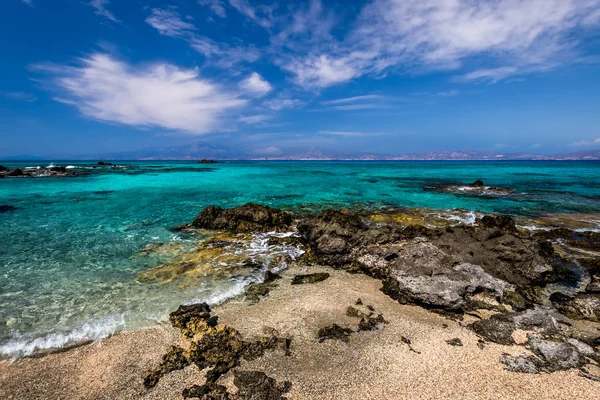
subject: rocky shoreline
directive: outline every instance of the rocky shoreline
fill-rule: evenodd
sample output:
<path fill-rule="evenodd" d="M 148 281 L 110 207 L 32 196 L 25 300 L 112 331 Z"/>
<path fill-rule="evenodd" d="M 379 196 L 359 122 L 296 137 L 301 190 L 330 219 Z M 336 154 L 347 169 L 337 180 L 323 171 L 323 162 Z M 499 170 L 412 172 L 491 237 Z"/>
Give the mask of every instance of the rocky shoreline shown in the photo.
<path fill-rule="evenodd" d="M 377 339 L 381 332 L 395 332 L 392 340 L 416 356 L 429 350 L 417 346 L 415 338 L 395 331 L 398 320 L 393 316 L 406 307 L 418 308 L 418 315 L 431 314 L 445 322 L 435 332 L 443 332 L 450 325 L 461 328 L 451 337 L 444 335 L 443 345 L 470 352 L 471 342 L 481 351 L 494 348 L 495 354 L 486 368 L 510 374 L 517 380 L 564 371 L 586 387 L 600 389 L 600 233 L 562 228 L 533 231 L 518 226 L 512 217 L 501 215 L 480 215 L 470 224 L 432 225 L 395 211 L 373 213 L 366 211 L 326 210 L 317 214 L 296 214 L 255 204 L 248 204 L 231 210 L 212 206 L 201 211 L 193 221 L 175 229 L 217 233 L 191 254 L 179 254 L 173 262 L 140 273 L 141 280 L 172 280 L 206 273 L 209 257 L 224 257 L 223 249 L 244 241 L 254 234 L 269 232 L 296 232 L 267 237 L 274 244 L 303 249 L 291 258 L 284 253 L 264 271 L 264 280 L 247 287 L 243 308 L 235 308 L 240 320 L 230 319 L 223 322 L 207 304 L 187 305 L 172 313 L 170 323 L 180 332 L 181 340 L 173 342 L 161 358 L 150 361 L 142 380 L 146 389 L 134 398 L 151 397 L 154 390 L 165 390 L 161 382 L 179 371 L 196 370 L 194 384 L 178 388 L 176 397 L 210 399 L 262 399 L 303 398 L 303 380 L 288 376 L 282 381 L 280 373 L 247 367 L 279 356 L 277 363 L 312 364 L 310 359 L 302 359 L 298 354 L 321 352 L 328 341 L 347 346 L 357 340 Z M 328 316 L 319 316 L 302 337 L 304 349 L 297 348 L 298 335 L 290 327 L 297 318 L 312 318 L 310 314 L 290 315 L 282 312 L 290 305 L 277 300 L 281 296 L 294 296 L 300 307 L 331 307 Z M 243 324 L 244 315 L 270 302 L 278 324 L 288 329 L 267 329 L 256 319 Z M 317 296 L 323 304 L 312 304 L 312 298 L 326 285 L 335 285 L 339 293 L 329 292 L 333 302 Z M 351 286 L 339 286 L 346 279 L 377 289 L 356 294 Z M 293 276 L 280 272 L 282 264 L 288 267 Z M 248 339 L 239 327 L 255 332 Z M 364 301 L 365 297 L 378 299 L 379 305 Z M 248 267 L 250 260 L 234 260 Z M 334 300 L 341 295 L 345 303 Z M 364 388 L 366 394 L 375 388 Z M 359 392 L 354 398 L 365 398 Z"/>
<path fill-rule="evenodd" d="M 472 226 L 463 225 L 441 228 L 399 224 L 392 218 L 386 222 L 374 222 L 367 213 L 347 210 L 326 210 L 317 215 L 299 217 L 287 212 L 255 204 L 248 204 L 234 209 L 223 209 L 212 206 L 203 210 L 192 223 L 178 228 L 220 230 L 238 233 L 297 230 L 299 236 L 287 238 L 308 250 L 299 262 L 311 265 L 324 265 L 354 273 L 362 273 L 382 281 L 381 291 L 399 303 L 421 306 L 452 319 L 461 320 L 467 315 L 476 316 L 477 320 L 467 326 L 479 336 L 481 348 L 490 342 L 505 345 L 516 345 L 515 332 L 526 332 L 526 338 L 519 343 L 533 354 L 504 355 L 498 359 L 508 371 L 533 374 L 579 368 L 582 377 L 598 381 L 600 377 L 589 373 L 587 367 L 597 367 L 600 360 L 600 295 L 598 291 L 600 234 L 593 232 L 579 232 L 563 228 L 536 232 L 519 229 L 512 217 L 486 215 L 477 219 Z M 206 385 L 185 391 L 183 397 L 216 398 L 229 398 L 227 392 L 209 371 Z M 199 335 L 204 342 L 207 329 L 217 329 L 210 322 L 207 305 L 196 305 L 204 311 L 194 316 L 193 332 L 179 323 L 173 323 L 188 337 Z M 173 357 L 183 357 L 185 364 L 195 362 L 202 370 L 206 365 L 203 358 L 200 363 L 193 360 L 193 352 L 179 347 L 164 356 L 161 366 L 170 370 Z M 354 330 L 334 324 L 319 330 L 317 336 L 320 341 L 328 337 L 345 341 Z M 359 330 L 373 328 L 385 322 L 383 316 L 362 312 L 350 307 L 348 313 L 360 317 Z M 249 286 L 247 296 L 255 300 L 267 294 L 273 277 L 265 278 L 265 283 Z M 297 282 L 326 280 L 326 275 L 313 279 L 307 275 L 293 278 Z M 215 345 L 226 353 L 231 344 Z M 449 344 L 461 346 L 460 340 L 450 339 Z M 578 290 L 559 290 L 567 286 Z M 234 363 L 226 368 L 226 372 L 238 364 Z M 476 182 L 473 186 L 484 187 Z"/>

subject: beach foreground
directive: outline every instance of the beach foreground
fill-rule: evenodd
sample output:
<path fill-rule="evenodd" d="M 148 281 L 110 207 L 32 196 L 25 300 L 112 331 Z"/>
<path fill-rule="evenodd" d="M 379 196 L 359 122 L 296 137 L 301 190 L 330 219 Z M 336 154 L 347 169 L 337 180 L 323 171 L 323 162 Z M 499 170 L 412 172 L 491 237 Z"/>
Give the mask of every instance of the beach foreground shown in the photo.
<path fill-rule="evenodd" d="M 292 338 L 289 357 L 281 349 L 270 351 L 254 361 L 243 361 L 237 369 L 241 371 L 262 371 L 279 383 L 289 381 L 292 387 L 285 396 L 290 399 L 440 398 L 487 399 L 564 399 L 569 398 L 594 399 L 600 391 L 600 383 L 579 376 L 576 370 L 537 374 L 525 374 L 506 371 L 498 360 L 505 352 L 516 356 L 523 353 L 522 346 L 506 346 L 490 343 L 480 348 L 477 335 L 463 326 L 476 319 L 467 315 L 462 321 L 452 320 L 417 306 L 401 305 L 380 291 L 381 281 L 367 276 L 319 267 L 308 268 L 295 266 L 284 272 L 268 296 L 255 303 L 238 299 L 212 309 L 220 322 L 232 326 L 248 339 L 264 336 L 265 331 L 275 329 L 280 335 Z M 161 325 L 151 328 L 121 333 L 93 344 L 42 357 L 0 363 L 0 399 L 181 399 L 183 388 L 204 383 L 204 376 L 195 365 L 165 375 L 152 390 L 143 386 L 144 372 L 158 365 L 161 356 L 171 345 L 179 343 L 179 331 L 169 326 Z M 318 329 L 334 323 L 344 327 L 356 328 L 357 319 L 346 315 L 348 306 L 354 306 L 359 297 L 365 305 L 370 305 L 389 322 L 379 329 L 351 334 L 347 343 L 337 340 L 318 341 Z M 301 285 L 290 285 L 294 274 L 327 272 L 331 277 L 321 282 Z M 219 380 L 234 394 L 233 370 Z M 458 338 L 463 346 L 451 346 L 446 341 Z M 524 332 L 515 332 L 516 341 L 523 340 Z M 402 341 L 402 337 L 409 339 L 410 345 Z"/>

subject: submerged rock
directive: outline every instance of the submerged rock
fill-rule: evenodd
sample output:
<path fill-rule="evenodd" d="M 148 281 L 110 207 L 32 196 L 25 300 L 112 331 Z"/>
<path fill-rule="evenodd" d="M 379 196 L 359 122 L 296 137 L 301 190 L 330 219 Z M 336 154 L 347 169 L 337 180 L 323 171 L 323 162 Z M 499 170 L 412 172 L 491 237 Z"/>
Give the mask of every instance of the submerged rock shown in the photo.
<path fill-rule="evenodd" d="M 330 277 L 330 273 L 315 273 L 311 274 L 299 275 L 294 276 L 291 283 L 292 285 L 307 284 L 315 283 L 323 281 Z"/>
<path fill-rule="evenodd" d="M 214 230 L 225 230 L 233 232 L 242 232 L 246 233 L 271 231 L 276 230 L 288 229 L 292 222 L 292 215 L 284 211 L 251 203 L 245 204 L 247 205 L 229 209 L 224 209 L 214 206 L 210 206 L 201 211 L 191 224 L 194 228 Z"/>
<path fill-rule="evenodd" d="M 6 212 L 13 211 L 17 210 L 17 207 L 10 205 L 0 205 L 0 213 L 4 213 Z"/>

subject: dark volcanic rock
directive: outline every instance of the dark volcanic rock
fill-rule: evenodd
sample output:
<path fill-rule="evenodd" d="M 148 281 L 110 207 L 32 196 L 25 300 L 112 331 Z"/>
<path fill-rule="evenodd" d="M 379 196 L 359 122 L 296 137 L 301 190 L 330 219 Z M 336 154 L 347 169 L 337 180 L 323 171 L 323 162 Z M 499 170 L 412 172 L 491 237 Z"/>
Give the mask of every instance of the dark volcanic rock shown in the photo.
<path fill-rule="evenodd" d="M 486 215 L 477 221 L 481 226 L 489 228 L 497 228 L 506 231 L 516 232 L 516 225 L 515 221 L 512 217 L 505 215 L 500 215 L 496 216 Z"/>
<path fill-rule="evenodd" d="M 209 164 L 216 163 L 217 161 L 210 159 L 202 159 L 198 161 L 198 163 L 205 164 Z"/>
<path fill-rule="evenodd" d="M 550 296 L 551 303 L 565 315 L 573 319 L 582 319 L 599 322 L 600 320 L 600 294 L 580 294 L 574 297 L 570 297 L 560 293 L 555 293 Z"/>
<path fill-rule="evenodd" d="M 314 283 L 323 281 L 329 278 L 331 274 L 325 273 L 312 273 L 314 274 L 298 275 L 294 276 L 291 283 L 293 285 Z"/>
<path fill-rule="evenodd" d="M 99 166 L 112 166 L 115 164 L 111 164 L 113 163 L 100 161 L 96 164 Z"/>
<path fill-rule="evenodd" d="M 243 232 L 247 233 L 268 231 L 288 228 L 292 222 L 292 216 L 287 212 L 251 203 L 240 207 L 228 209 L 224 209 L 214 206 L 209 206 L 199 213 L 191 225 L 195 228 L 215 230 L 225 230 L 233 232 Z"/>
<path fill-rule="evenodd" d="M 237 398 L 244 400 L 280 400 L 285 398 L 281 397 L 291 389 L 291 383 L 288 381 L 278 384 L 275 379 L 268 376 L 263 372 L 259 371 L 234 371 L 234 384 L 238 389 Z"/>
<path fill-rule="evenodd" d="M 512 318 L 512 315 L 497 314 L 488 319 L 477 321 L 469 326 L 473 331 L 487 340 L 496 343 L 506 345 L 511 345 L 515 343 L 512 334 L 516 328 L 516 325 Z"/>
<path fill-rule="evenodd" d="M 349 337 L 353 332 L 353 330 L 348 328 L 343 328 L 336 324 L 332 324 L 332 325 L 319 329 L 318 334 L 318 339 L 320 343 L 327 339 L 340 340 L 347 343 L 349 339 Z"/>
<path fill-rule="evenodd" d="M 0 166 L 0 172 L 2 172 L 7 170 L 9 169 L 1 165 Z"/>
<path fill-rule="evenodd" d="M 543 369 L 550 372 L 582 367 L 586 362 L 585 357 L 581 354 L 575 346 L 569 343 L 551 340 L 546 340 L 533 336 L 528 339 L 528 345 L 534 353 L 544 361 L 543 365 Z"/>
<path fill-rule="evenodd" d="M 526 355 L 512 356 L 508 354 L 503 354 L 500 358 L 500 362 L 505 365 L 505 369 L 512 372 L 525 373 L 535 374 L 540 373 L 541 361 L 535 357 Z"/>
<path fill-rule="evenodd" d="M 12 177 L 16 177 L 23 176 L 25 175 L 22 169 L 16 168 L 7 173 L 6 176 Z"/>
<path fill-rule="evenodd" d="M 470 185 L 470 186 L 479 187 L 483 188 L 485 186 L 483 181 L 479 179 L 477 180 Z"/>

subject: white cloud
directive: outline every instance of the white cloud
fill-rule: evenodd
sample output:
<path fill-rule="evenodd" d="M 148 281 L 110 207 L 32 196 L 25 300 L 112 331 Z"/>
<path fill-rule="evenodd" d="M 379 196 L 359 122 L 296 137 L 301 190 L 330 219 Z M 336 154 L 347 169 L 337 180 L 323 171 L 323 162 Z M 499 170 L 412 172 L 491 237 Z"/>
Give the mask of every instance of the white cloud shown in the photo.
<path fill-rule="evenodd" d="M 308 54 L 293 54 L 279 62 L 282 68 L 292 73 L 297 84 L 310 89 L 333 86 L 367 74 L 378 76 L 391 69 L 422 73 L 437 70 L 455 70 L 468 67 L 472 60 L 480 66 L 479 70 L 467 72 L 462 79 L 495 81 L 519 74 L 543 71 L 577 61 L 579 40 L 574 39 L 572 32 L 585 33 L 586 27 L 591 33 L 600 20 L 600 0 L 373 0 L 362 9 L 353 29 L 342 41 L 330 38 L 312 49 Z"/>
<path fill-rule="evenodd" d="M 290 109 L 299 107 L 305 104 L 301 100 L 288 98 L 284 97 L 279 97 L 272 99 L 268 100 L 263 103 L 265 107 L 269 108 L 275 111 L 279 111 L 285 109 Z"/>
<path fill-rule="evenodd" d="M 20 91 L 16 91 L 18 92 L 7 92 L 5 93 L 5 97 L 6 97 L 13 100 L 29 102 L 35 102 L 38 98 L 33 94 Z"/>
<path fill-rule="evenodd" d="M 33 6 L 32 0 L 22 0 L 23 3 L 29 5 L 29 6 Z"/>
<path fill-rule="evenodd" d="M 250 4 L 248 0 L 228 0 L 230 5 L 243 15 L 245 16 L 257 24 L 265 28 L 271 28 L 273 25 L 273 7 L 263 5 L 255 8 Z"/>
<path fill-rule="evenodd" d="M 255 72 L 254 72 L 240 83 L 240 88 L 245 92 L 257 97 L 262 97 L 268 94 L 272 89 L 272 87 L 269 82 L 265 80 L 262 76 Z"/>
<path fill-rule="evenodd" d="M 378 104 L 372 103 L 366 103 L 364 104 L 356 104 L 340 105 L 333 107 L 333 108 L 337 110 L 350 111 L 354 110 L 371 109 L 378 108 L 382 107 Z"/>
<path fill-rule="evenodd" d="M 343 98 L 327 101 L 322 102 L 322 104 L 327 105 L 333 105 L 351 103 L 358 102 L 356 101 L 375 100 L 382 99 L 383 97 L 384 96 L 373 94 L 369 95 L 365 95 Z"/>
<path fill-rule="evenodd" d="M 110 0 L 90 0 L 90 4 L 96 11 L 94 12 L 98 15 L 105 17 L 114 22 L 120 22 L 106 7 L 110 2 Z"/>
<path fill-rule="evenodd" d="M 174 37 L 183 37 L 192 34 L 197 28 L 192 24 L 181 20 L 179 13 L 173 9 L 161 9 L 153 8 L 151 14 L 146 20 L 146 22 L 159 31 L 163 35 Z"/>
<path fill-rule="evenodd" d="M 34 70 L 46 73 L 50 76 L 50 84 L 58 93 L 57 100 L 76 106 L 83 115 L 99 120 L 140 127 L 157 127 L 192 134 L 202 134 L 217 131 L 223 123 L 222 118 L 227 112 L 244 106 L 247 101 L 240 98 L 234 93 L 228 92 L 217 84 L 199 77 L 198 69 L 183 69 L 169 63 L 159 63 L 143 66 L 135 66 L 114 59 L 109 55 L 97 53 L 80 60 L 79 64 L 74 66 L 44 64 L 33 66 Z"/>
<path fill-rule="evenodd" d="M 271 116 L 262 114 L 258 114 L 260 115 L 256 115 L 246 116 L 240 117 L 240 121 L 247 124 L 258 124 L 268 120 L 272 118 Z"/>
<path fill-rule="evenodd" d="M 590 141 L 580 141 L 572 143 L 571 146 L 580 147 L 584 147 L 600 145 L 600 137 Z"/>
<path fill-rule="evenodd" d="M 198 0 L 199 5 L 207 6 L 218 16 L 222 18 L 226 17 L 226 11 L 224 7 L 223 2 L 222 0 Z"/>

